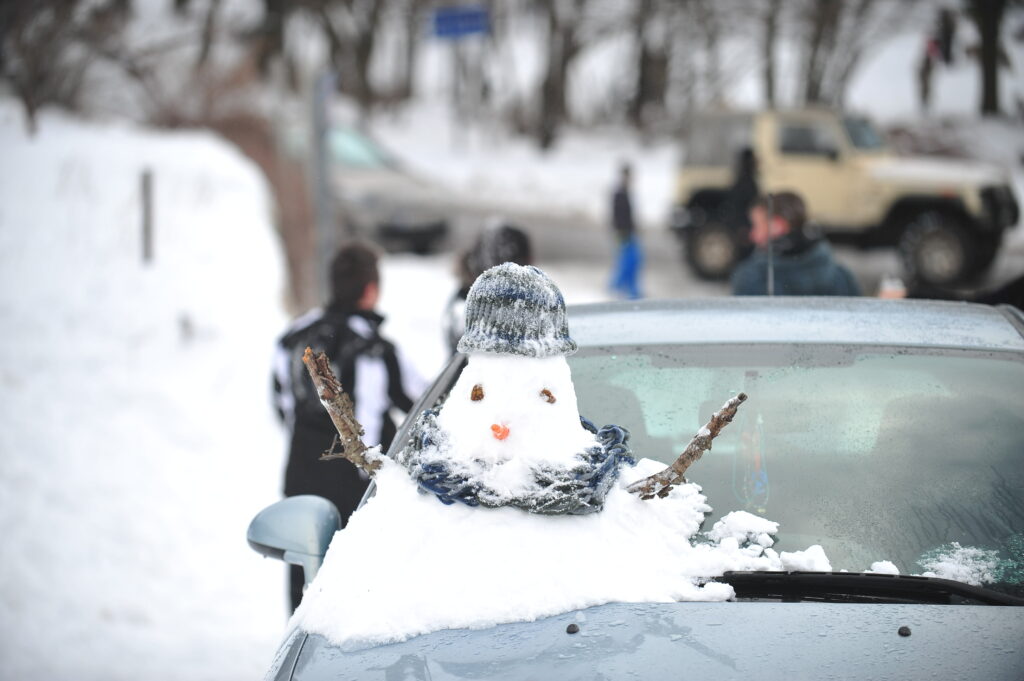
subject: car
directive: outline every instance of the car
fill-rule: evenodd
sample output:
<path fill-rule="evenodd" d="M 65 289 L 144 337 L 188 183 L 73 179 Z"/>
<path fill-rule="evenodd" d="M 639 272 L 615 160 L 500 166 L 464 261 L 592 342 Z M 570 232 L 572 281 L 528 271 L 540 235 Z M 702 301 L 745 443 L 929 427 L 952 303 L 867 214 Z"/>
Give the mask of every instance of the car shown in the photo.
<path fill-rule="evenodd" d="M 794 192 L 806 202 L 809 218 L 833 241 L 865 247 L 897 247 L 906 279 L 939 286 L 962 283 L 987 271 L 998 253 L 1005 230 L 1019 220 L 1019 208 L 1007 171 L 994 165 L 960 159 L 900 156 L 891 151 L 875 125 L 866 117 L 829 109 L 801 109 L 697 114 L 690 122 L 684 142 L 684 159 L 679 171 L 670 227 L 684 245 L 685 260 L 697 275 L 709 280 L 726 278 L 749 249 L 746 233 L 728 217 L 726 200 L 737 155 L 744 149 L 752 150 L 757 160 L 762 193 Z"/>
<path fill-rule="evenodd" d="M 728 395 L 742 390 L 749 397 L 732 423 L 687 473 L 714 509 L 705 517 L 705 530 L 726 512 L 739 509 L 780 523 L 775 548 L 787 551 L 820 544 L 829 556 L 832 572 L 730 572 L 706 577 L 732 585 L 736 597 L 726 602 L 608 603 L 531 621 L 428 633 L 390 644 L 346 650 L 295 625 L 288 631 L 267 675 L 268 679 L 382 678 L 489 679 L 695 678 L 699 679 L 936 678 L 1019 679 L 1024 668 L 1024 434 L 1024 314 L 1012 307 L 931 301 L 828 298 L 730 298 L 602 303 L 569 308 L 570 331 L 580 348 L 569 359 L 581 414 L 596 422 L 627 426 L 635 454 L 670 463 Z M 257 551 L 303 566 L 312 580 L 341 522 L 330 503 L 316 497 L 290 497 L 262 511 L 249 527 L 248 540 Z M 456 354 L 414 408 L 414 414 L 443 402 L 466 360 Z M 415 418 L 404 425 L 388 455 L 398 454 Z"/>
<path fill-rule="evenodd" d="M 340 236 L 363 238 L 374 242 L 391 252 L 410 252 L 421 255 L 436 252 L 447 241 L 455 206 L 449 193 L 432 180 L 412 171 L 367 131 L 341 122 L 335 122 L 325 131 L 324 148 L 333 216 Z M 294 122 L 290 125 L 281 124 L 279 133 L 281 146 L 292 158 L 305 159 L 309 154 L 309 131 L 302 125 Z"/>
<path fill-rule="evenodd" d="M 452 208 L 445 192 L 434 183 L 412 172 L 378 143 L 368 133 L 335 124 L 328 132 L 326 141 L 340 216 L 350 233 L 368 235 L 391 251 L 409 251 L 421 255 L 437 251 L 449 233 L 449 213 Z"/>

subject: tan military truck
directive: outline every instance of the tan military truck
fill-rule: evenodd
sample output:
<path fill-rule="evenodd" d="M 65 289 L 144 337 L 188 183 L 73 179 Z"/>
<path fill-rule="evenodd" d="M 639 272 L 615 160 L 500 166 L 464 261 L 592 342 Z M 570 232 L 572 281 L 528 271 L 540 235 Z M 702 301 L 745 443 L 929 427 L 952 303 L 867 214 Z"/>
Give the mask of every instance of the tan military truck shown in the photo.
<path fill-rule="evenodd" d="M 692 118 L 688 127 L 671 226 L 683 242 L 686 261 L 701 278 L 724 279 L 749 249 L 745 225 L 736 224 L 736 210 L 728 210 L 736 157 L 746 147 L 756 155 L 758 187 L 763 194 L 791 190 L 804 198 L 810 218 L 830 240 L 868 247 L 898 247 L 907 280 L 937 285 L 957 284 L 984 272 L 996 257 L 1005 229 L 1017 223 L 1019 211 L 1006 171 L 997 167 L 967 160 L 932 157 L 907 157 L 894 154 L 868 119 L 827 110 L 804 110 L 706 114 Z"/>

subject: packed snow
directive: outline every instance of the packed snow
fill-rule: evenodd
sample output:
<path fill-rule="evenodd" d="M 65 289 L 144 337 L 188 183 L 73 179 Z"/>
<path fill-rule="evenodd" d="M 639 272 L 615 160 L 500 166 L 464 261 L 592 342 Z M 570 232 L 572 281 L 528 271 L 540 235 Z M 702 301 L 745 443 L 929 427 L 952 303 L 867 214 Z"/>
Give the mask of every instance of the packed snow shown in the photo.
<path fill-rule="evenodd" d="M 292 622 L 348 649 L 398 640 L 446 628 L 482 628 L 504 622 L 525 621 L 609 602 L 724 601 L 734 595 L 731 585 L 706 580 L 727 570 L 822 569 L 822 547 L 784 554 L 725 535 L 721 541 L 694 541 L 709 505 L 696 484 L 678 485 L 667 497 L 644 501 L 624 489 L 625 485 L 662 469 L 664 464 L 643 459 L 633 468 L 626 468 L 601 512 L 587 515 L 538 516 L 515 508 L 473 508 L 461 504 L 447 505 L 420 491 L 405 469 L 391 462 L 377 473 L 377 494 L 351 518 L 346 529 L 336 534 L 325 561 Z M 749 531 L 759 528 L 764 520 L 751 516 L 755 521 Z"/>
<path fill-rule="evenodd" d="M 998 581 L 999 560 L 997 551 L 987 550 L 974 547 L 964 547 L 955 541 L 947 546 L 938 548 L 918 561 L 925 570 L 920 574 L 930 577 L 941 577 L 978 585 Z"/>

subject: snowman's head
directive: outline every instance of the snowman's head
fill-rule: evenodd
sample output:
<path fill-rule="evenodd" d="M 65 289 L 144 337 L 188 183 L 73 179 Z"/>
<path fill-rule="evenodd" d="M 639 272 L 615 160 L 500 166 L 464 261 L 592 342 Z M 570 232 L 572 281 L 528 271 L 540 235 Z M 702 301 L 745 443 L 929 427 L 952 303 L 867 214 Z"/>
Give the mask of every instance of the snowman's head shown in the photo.
<path fill-rule="evenodd" d="M 595 443 L 594 436 L 582 427 L 569 367 L 564 357 L 534 358 L 480 353 L 471 356 L 438 415 L 438 424 L 448 439 L 450 457 L 469 463 L 474 462 L 486 468 L 505 465 L 512 461 L 527 467 L 547 462 L 564 464 Z"/>
<path fill-rule="evenodd" d="M 595 444 L 594 436 L 581 426 L 575 392 L 565 355 L 576 351 L 576 343 L 569 337 L 564 298 L 555 284 L 539 268 L 506 263 L 483 272 L 471 288 L 466 301 L 466 330 L 457 348 L 469 356 L 467 364 L 438 415 L 438 424 L 449 441 L 449 456 L 498 476 L 493 484 L 514 483 L 519 471 L 525 478 L 528 471 L 542 464 L 570 465 L 576 456 Z"/>

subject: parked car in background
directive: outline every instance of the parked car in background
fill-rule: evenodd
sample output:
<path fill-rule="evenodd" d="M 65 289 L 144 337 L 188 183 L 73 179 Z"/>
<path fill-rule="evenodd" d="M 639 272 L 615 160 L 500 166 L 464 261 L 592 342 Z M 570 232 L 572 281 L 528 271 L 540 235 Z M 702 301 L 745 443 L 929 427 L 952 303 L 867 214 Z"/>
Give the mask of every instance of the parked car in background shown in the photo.
<path fill-rule="evenodd" d="M 581 414 L 596 422 L 626 425 L 634 454 L 670 463 L 727 395 L 741 391 L 750 396 L 733 422 L 688 472 L 714 510 L 705 517 L 705 529 L 727 512 L 742 509 L 780 523 L 775 548 L 782 551 L 821 545 L 834 572 L 734 572 L 706 576 L 734 586 L 733 602 L 610 603 L 543 619 L 474 630 L 443 630 L 387 645 L 342 651 L 322 636 L 295 628 L 287 633 L 267 679 L 381 678 L 494 679 L 694 678 L 698 679 L 935 678 L 1019 679 L 1024 661 L 1024 470 L 1024 315 L 1014 308 L 937 302 L 860 299 L 731 299 L 703 301 L 641 301 L 570 307 L 570 331 L 580 347 L 569 359 Z M 295 497 L 261 512 L 248 537 L 256 550 L 306 567 L 310 579 L 338 526 L 337 515 L 322 499 Z M 414 409 L 415 414 L 444 400 L 466 360 L 456 355 Z M 864 571 L 881 559 L 890 560 L 901 574 Z M 395 440 L 392 456 L 410 433 L 411 418 Z M 600 564 L 564 567 L 600 571 Z M 347 558 L 357 571 L 359 556 Z"/>
<path fill-rule="evenodd" d="M 365 133 L 349 127 L 334 126 L 327 134 L 328 155 L 340 217 L 350 232 L 370 236 L 391 250 L 408 250 L 421 255 L 438 249 L 448 233 L 450 205 L 442 188 L 410 171 Z"/>
<path fill-rule="evenodd" d="M 1017 223 L 1020 211 L 1007 172 L 995 166 L 967 160 L 935 157 L 897 157 L 887 146 L 882 135 L 867 118 L 825 109 L 699 114 L 689 122 L 682 165 L 679 170 L 672 227 L 685 245 L 685 258 L 697 275 L 714 280 L 727 277 L 747 246 L 746 235 L 724 221 L 725 200 L 736 155 L 745 148 L 753 150 L 758 162 L 761 192 L 793 191 L 804 199 L 810 217 L 831 240 L 866 247 L 897 247 L 908 279 L 935 286 L 960 283 L 988 270 L 998 253 L 1005 229 Z"/>
<path fill-rule="evenodd" d="M 343 236 L 369 239 L 392 251 L 409 251 L 419 254 L 434 252 L 443 244 L 449 233 L 453 206 L 448 193 L 440 186 L 408 169 L 368 133 L 350 125 L 335 123 L 326 132 L 325 149 L 335 221 Z M 310 133 L 303 125 L 284 128 L 283 143 L 293 157 L 307 158 Z"/>

